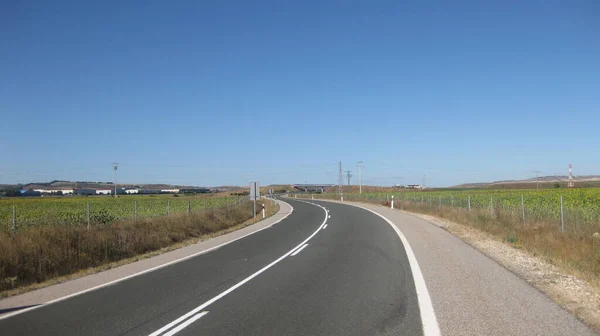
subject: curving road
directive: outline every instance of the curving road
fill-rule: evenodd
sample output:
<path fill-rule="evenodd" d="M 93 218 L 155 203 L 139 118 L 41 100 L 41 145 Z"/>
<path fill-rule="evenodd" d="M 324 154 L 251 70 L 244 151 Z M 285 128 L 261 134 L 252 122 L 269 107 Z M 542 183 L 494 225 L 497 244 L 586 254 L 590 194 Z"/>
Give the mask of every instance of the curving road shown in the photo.
<path fill-rule="evenodd" d="M 292 214 L 276 225 L 202 255 L 74 297 L 0 320 L 0 329 L 3 335 L 244 335 L 388 335 L 418 335 L 423 333 L 419 304 L 410 264 L 405 248 L 393 228 L 381 218 L 366 210 L 333 203 L 310 204 L 289 199 L 294 209 Z"/>

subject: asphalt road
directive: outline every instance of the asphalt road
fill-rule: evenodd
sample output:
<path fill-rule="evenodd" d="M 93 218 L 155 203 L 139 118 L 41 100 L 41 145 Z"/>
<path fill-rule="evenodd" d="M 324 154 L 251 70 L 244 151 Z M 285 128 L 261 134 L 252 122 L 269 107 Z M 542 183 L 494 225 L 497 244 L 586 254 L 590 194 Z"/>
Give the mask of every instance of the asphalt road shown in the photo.
<path fill-rule="evenodd" d="M 167 267 L 49 305 L 1 320 L 0 329 L 2 335 L 174 335 L 365 335 L 416 335 L 423 334 L 415 286 L 405 249 L 392 227 L 379 217 L 365 210 L 332 203 L 322 203 L 330 212 L 318 206 L 286 199 L 294 208 L 294 212 L 278 224 L 210 252 Z"/>

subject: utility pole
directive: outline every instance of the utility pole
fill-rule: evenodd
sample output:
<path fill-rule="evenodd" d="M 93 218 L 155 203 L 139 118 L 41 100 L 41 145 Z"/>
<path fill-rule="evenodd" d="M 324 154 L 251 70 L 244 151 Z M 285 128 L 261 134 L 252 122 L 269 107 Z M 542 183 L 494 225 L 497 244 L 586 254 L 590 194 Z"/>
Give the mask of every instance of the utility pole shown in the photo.
<path fill-rule="evenodd" d="M 427 174 L 423 175 L 422 180 L 422 189 L 425 189 L 426 187 L 426 175 Z"/>
<path fill-rule="evenodd" d="M 342 190 L 343 178 L 342 167 L 342 163 L 340 160 L 339 163 L 339 195 L 342 195 Z"/>
<path fill-rule="evenodd" d="M 362 170 L 364 167 L 364 162 L 362 161 L 358 161 L 358 165 L 357 166 L 359 170 L 359 194 L 363 193 L 362 192 Z"/>
<path fill-rule="evenodd" d="M 346 171 L 348 186 L 350 190 L 350 179 L 352 176 L 351 171 Z"/>
<path fill-rule="evenodd" d="M 120 163 L 113 163 L 114 175 L 114 197 L 117 198 L 117 176 L 118 164 Z"/>
<path fill-rule="evenodd" d="M 539 189 L 539 173 L 542 171 L 532 171 L 536 173 L 536 189 Z"/>

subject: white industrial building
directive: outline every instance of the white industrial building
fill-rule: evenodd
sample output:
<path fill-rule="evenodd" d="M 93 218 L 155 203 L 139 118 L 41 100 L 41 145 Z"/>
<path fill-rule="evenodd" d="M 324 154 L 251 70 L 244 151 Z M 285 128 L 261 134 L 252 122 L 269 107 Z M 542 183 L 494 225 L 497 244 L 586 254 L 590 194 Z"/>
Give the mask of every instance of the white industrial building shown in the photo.
<path fill-rule="evenodd" d="M 69 194 L 73 194 L 74 192 L 74 190 L 69 188 L 47 188 L 41 189 L 43 188 L 39 188 L 37 189 L 33 189 L 34 191 L 39 192 L 42 194 L 60 194 L 64 195 Z"/>
<path fill-rule="evenodd" d="M 180 189 L 163 189 L 162 188 L 161 193 L 179 193 Z"/>

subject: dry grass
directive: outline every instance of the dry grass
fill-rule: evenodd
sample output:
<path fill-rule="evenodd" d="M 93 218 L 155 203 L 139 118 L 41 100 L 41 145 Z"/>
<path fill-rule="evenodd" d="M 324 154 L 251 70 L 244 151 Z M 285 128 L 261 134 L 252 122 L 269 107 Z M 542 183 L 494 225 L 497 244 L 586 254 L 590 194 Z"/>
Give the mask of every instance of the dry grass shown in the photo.
<path fill-rule="evenodd" d="M 135 261 L 141 256 L 168 250 L 190 241 L 209 235 L 226 231 L 240 224 L 248 225 L 259 220 L 252 218 L 252 202 L 245 202 L 235 207 L 214 209 L 190 215 L 181 215 L 166 217 L 158 217 L 144 220 L 119 222 L 109 225 L 94 227 L 88 231 L 85 227 L 43 226 L 20 231 L 14 237 L 6 233 L 0 233 L 0 290 L 14 292 L 15 288 L 45 283 L 49 280 L 90 269 L 99 271 L 117 263 L 128 260 Z M 276 207 L 271 207 L 267 201 L 267 211 L 271 214 L 276 212 Z"/>
<path fill-rule="evenodd" d="M 396 200 L 395 208 L 417 213 L 430 215 L 475 228 L 491 234 L 500 240 L 511 245 L 516 248 L 522 249 L 558 267 L 567 273 L 590 282 L 595 288 L 600 288 L 600 240 L 590 235 L 578 235 L 572 232 L 562 232 L 555 222 L 544 221 L 530 222 L 524 225 L 518 212 L 505 210 L 497 206 L 492 213 L 489 209 L 473 209 L 469 211 L 463 208 L 453 208 L 446 206 L 440 208 L 436 206 L 431 207 L 426 203 Z M 390 206 L 389 202 L 368 201 L 372 203 Z"/>

